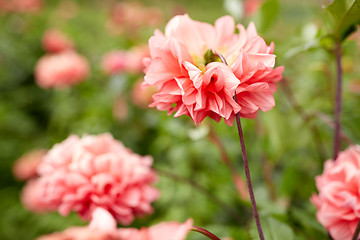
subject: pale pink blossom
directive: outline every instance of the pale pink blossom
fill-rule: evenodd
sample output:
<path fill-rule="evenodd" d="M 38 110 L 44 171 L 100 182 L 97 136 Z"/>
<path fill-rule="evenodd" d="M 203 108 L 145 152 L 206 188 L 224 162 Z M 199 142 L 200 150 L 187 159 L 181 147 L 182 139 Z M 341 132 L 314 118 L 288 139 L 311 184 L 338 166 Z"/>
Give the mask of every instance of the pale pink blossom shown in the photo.
<path fill-rule="evenodd" d="M 114 74 L 124 72 L 126 67 L 127 55 L 126 51 L 122 50 L 118 50 L 120 51 L 112 51 L 104 55 L 102 62 L 102 69 L 108 74 Z"/>
<path fill-rule="evenodd" d="M 117 235 L 117 224 L 115 220 L 111 214 L 107 211 L 102 208 L 96 208 L 93 213 L 91 222 L 88 226 L 80 227 L 71 227 L 61 232 L 54 233 L 42 236 L 36 239 L 39 240 L 121 240 Z"/>
<path fill-rule="evenodd" d="M 147 69 L 144 86 L 156 86 L 159 92 L 153 95 L 154 102 L 150 106 L 166 111 L 170 114 L 175 112 L 174 116 L 189 115 L 197 125 L 207 116 L 219 121 L 224 118 L 227 124 L 232 125 L 236 113 L 240 113 L 240 117 L 254 118 L 259 110 L 267 111 L 273 108 L 275 104 L 273 94 L 276 89 L 275 83 L 282 78 L 283 67 L 274 68 L 275 63 L 274 46 L 273 42 L 268 46 L 262 38 L 258 36 L 254 24 L 250 23 L 246 30 L 242 25 L 237 25 L 240 34 L 235 34 L 235 24 L 233 18 L 226 16 L 219 19 L 215 22 L 215 26 L 193 20 L 187 15 L 173 17 L 165 28 L 165 35 L 157 30 L 149 42 L 151 57 L 144 60 Z M 211 52 L 223 55 L 228 64 L 224 63 Z M 236 92 L 238 104 L 233 98 Z"/>
<path fill-rule="evenodd" d="M 177 222 L 164 222 L 153 226 L 149 228 L 143 228 L 139 229 L 131 228 L 119 228 L 118 233 L 119 239 L 124 240 L 184 240 L 191 229 L 193 225 L 192 219 L 188 219 L 185 223 L 181 224 Z"/>
<path fill-rule="evenodd" d="M 116 223 L 112 218 L 111 214 L 107 213 L 104 209 L 99 208 L 93 212 L 97 214 L 97 216 L 93 216 L 93 219 L 89 225 L 84 227 L 72 227 L 62 232 L 46 235 L 39 238 L 36 240 L 184 240 L 192 227 L 192 221 L 190 218 L 183 224 L 175 222 L 166 222 L 155 225 L 149 228 L 143 227 L 141 229 L 129 228 L 116 228 Z"/>
<path fill-rule="evenodd" d="M 33 150 L 23 155 L 17 160 L 16 161 L 13 166 L 13 173 L 16 178 L 20 180 L 26 180 L 38 176 L 37 173 L 37 168 L 40 163 L 41 163 L 42 159 L 42 158 L 46 153 L 48 151 L 41 149 L 36 149 L 38 150 Z"/>
<path fill-rule="evenodd" d="M 52 54 L 46 55 L 39 60 L 36 66 L 35 71 L 36 81 L 39 86 L 43 88 L 62 88 L 70 86 L 78 83 L 85 80 L 88 76 L 89 72 L 89 67 L 87 59 L 75 52 L 71 51 L 65 51 L 56 54 Z"/>
<path fill-rule="evenodd" d="M 125 64 L 125 67 L 126 71 L 133 73 L 143 73 L 145 69 L 144 62 L 143 64 L 143 59 L 150 56 L 149 48 L 147 45 L 145 46 L 140 45 L 132 48 L 127 51 L 127 60 Z"/>
<path fill-rule="evenodd" d="M 30 179 L 25 185 L 22 190 L 21 195 L 21 201 L 25 208 L 30 211 L 37 213 L 43 213 L 51 210 L 48 205 L 43 202 L 39 197 L 41 193 L 41 187 L 39 183 L 38 179 Z"/>
<path fill-rule="evenodd" d="M 42 41 L 43 47 L 47 52 L 54 53 L 72 49 L 74 46 L 73 42 L 63 33 L 60 31 L 55 29 L 51 29 L 46 31 L 43 37 Z"/>
<path fill-rule="evenodd" d="M 129 31 L 137 31 L 141 27 L 152 26 L 156 26 L 160 24 L 163 20 L 163 13 L 156 8 L 152 7 L 147 7 L 143 5 L 139 2 L 132 2 L 121 2 L 116 4 L 112 9 L 111 15 L 111 19 L 115 24 L 128 30 Z"/>
<path fill-rule="evenodd" d="M 140 78 L 134 85 L 132 89 L 132 102 L 138 107 L 146 109 L 152 101 L 152 95 L 156 93 L 157 91 L 155 87 L 153 86 L 146 86 L 144 87 L 142 86 L 143 78 Z"/>
<path fill-rule="evenodd" d="M 314 194 L 310 199 L 317 209 L 317 219 L 331 235 L 336 240 L 351 240 L 357 225 L 360 219 L 360 146 L 355 145 L 340 153 L 336 161 L 328 160 L 325 162 L 323 174 L 316 177 L 316 184 L 319 194 Z"/>
<path fill-rule="evenodd" d="M 263 1 L 264 0 L 245 0 L 244 3 L 244 10 L 245 16 L 251 16 L 255 14 L 261 6 Z"/>
<path fill-rule="evenodd" d="M 150 185 L 156 180 L 156 173 L 151 169 L 152 159 L 150 156 L 143 157 L 134 153 L 129 149 L 123 146 L 122 143 L 116 140 L 109 134 L 103 134 L 96 136 L 86 136 L 82 138 L 73 135 L 61 143 L 56 145 L 47 153 L 38 169 L 40 177 L 38 186 L 40 189 L 38 197 L 45 206 L 49 209 L 56 210 L 62 215 L 66 215 L 73 211 L 77 212 L 83 219 L 90 219 L 94 210 L 99 207 L 103 208 L 112 214 L 116 220 L 125 225 L 129 224 L 133 221 L 135 216 L 140 216 L 152 213 L 153 209 L 151 203 L 159 197 L 159 191 Z"/>
<path fill-rule="evenodd" d="M 35 12 L 39 10 L 43 7 L 43 1 L 41 0 L 0 0 L 0 12 L 7 12 L 24 13 L 28 13 Z"/>
<path fill-rule="evenodd" d="M 112 51 L 104 55 L 102 62 L 102 69 L 108 74 L 115 74 L 124 72 L 133 73 L 143 73 L 145 67 L 143 61 L 144 57 L 149 57 L 149 50 L 148 46 L 137 46 L 127 50 L 118 50 Z"/>

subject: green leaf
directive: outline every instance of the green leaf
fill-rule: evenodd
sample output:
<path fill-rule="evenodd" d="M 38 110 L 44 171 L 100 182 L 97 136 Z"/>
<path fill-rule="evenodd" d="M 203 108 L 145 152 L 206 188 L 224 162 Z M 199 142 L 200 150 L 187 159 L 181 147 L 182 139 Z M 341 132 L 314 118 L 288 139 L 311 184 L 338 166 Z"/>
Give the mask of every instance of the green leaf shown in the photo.
<path fill-rule="evenodd" d="M 332 29 L 337 41 L 342 41 L 354 31 L 356 30 L 356 25 L 360 23 L 360 0 L 334 0 L 326 9 L 329 14 L 330 14 L 331 18 L 331 22 L 330 22 Z"/>

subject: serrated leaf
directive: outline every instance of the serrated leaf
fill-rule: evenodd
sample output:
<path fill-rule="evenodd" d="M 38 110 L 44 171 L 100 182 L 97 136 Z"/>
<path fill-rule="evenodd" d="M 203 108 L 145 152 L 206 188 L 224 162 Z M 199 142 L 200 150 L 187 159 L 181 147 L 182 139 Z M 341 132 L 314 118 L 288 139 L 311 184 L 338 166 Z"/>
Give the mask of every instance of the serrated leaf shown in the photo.
<path fill-rule="evenodd" d="M 360 0 L 334 0 L 326 9 L 330 15 L 332 20 L 331 26 L 337 40 L 342 41 L 354 31 L 356 30 L 356 25 L 360 23 Z"/>

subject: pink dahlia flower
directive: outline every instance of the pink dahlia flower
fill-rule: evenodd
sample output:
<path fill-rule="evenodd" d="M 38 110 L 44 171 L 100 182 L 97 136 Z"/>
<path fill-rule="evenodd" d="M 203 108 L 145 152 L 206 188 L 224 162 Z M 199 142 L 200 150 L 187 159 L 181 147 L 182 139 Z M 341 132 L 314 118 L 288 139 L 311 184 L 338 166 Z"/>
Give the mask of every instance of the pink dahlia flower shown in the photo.
<path fill-rule="evenodd" d="M 62 232 L 53 233 L 39 237 L 37 240 L 120 240 L 117 235 L 117 224 L 115 220 L 111 214 L 107 211 L 102 208 L 96 208 L 92 215 L 92 219 L 89 225 L 84 227 L 71 227 Z"/>
<path fill-rule="evenodd" d="M 155 225 L 149 228 L 141 228 L 140 230 L 132 228 L 127 228 L 129 229 L 123 228 L 118 230 L 118 235 L 120 240 L 184 240 L 191 229 L 193 225 L 192 219 L 188 219 L 185 223 L 181 224 L 176 222 L 166 222 Z"/>
<path fill-rule="evenodd" d="M 39 60 L 36 66 L 35 73 L 37 83 L 40 87 L 45 88 L 62 88 L 70 86 L 78 83 L 84 80 L 88 77 L 89 67 L 87 59 L 75 52 L 71 51 L 66 51 L 56 54 L 46 55 Z"/>
<path fill-rule="evenodd" d="M 94 210 L 99 207 L 103 208 L 112 214 L 116 220 L 125 225 L 129 224 L 133 221 L 135 216 L 139 216 L 154 212 L 151 203 L 159 197 L 159 191 L 150 185 L 156 180 L 156 173 L 151 169 L 152 159 L 150 156 L 143 157 L 132 152 L 109 134 L 104 134 L 97 136 L 86 136 L 82 138 L 73 135 L 61 143 L 56 145 L 47 153 L 38 169 L 40 177 L 38 186 L 40 189 L 38 197 L 44 205 L 48 206 L 49 209 L 56 210 L 63 215 L 69 214 L 72 210 L 77 212 L 83 219 L 90 219 Z"/>
<path fill-rule="evenodd" d="M 41 187 L 40 187 L 38 179 L 30 179 L 23 188 L 21 194 L 21 201 L 25 208 L 30 211 L 37 213 L 43 213 L 51 210 L 48 205 L 43 202 L 39 197 L 41 193 Z"/>
<path fill-rule="evenodd" d="M 37 168 L 40 163 L 41 163 L 42 159 L 42 158 L 46 153 L 48 151 L 41 149 L 37 150 L 34 150 L 25 154 L 14 163 L 13 168 L 13 173 L 16 178 L 20 180 L 25 180 L 36 177 L 38 176 L 37 172 Z"/>
<path fill-rule="evenodd" d="M 346 150 L 340 153 L 336 161 L 328 160 L 325 163 L 323 174 L 316 177 L 316 184 L 319 194 L 314 194 L 311 198 L 312 202 L 318 210 L 316 215 L 318 220 L 329 232 L 335 240 L 345 240 L 352 239 L 353 234 L 360 219 L 360 146 L 351 146 Z"/>
<path fill-rule="evenodd" d="M 72 49 L 74 46 L 73 42 L 65 35 L 61 31 L 53 29 L 46 31 L 42 39 L 43 47 L 47 52 L 54 53 Z"/>
<path fill-rule="evenodd" d="M 184 240 L 191 229 L 192 225 L 192 220 L 190 219 L 182 224 L 175 222 L 167 222 L 156 225 L 149 228 L 141 228 L 140 230 L 133 228 L 116 228 L 116 223 L 110 214 L 103 209 L 97 208 L 94 212 L 93 219 L 89 225 L 84 227 L 72 227 L 62 232 L 46 235 L 37 239 L 40 240 Z"/>
<path fill-rule="evenodd" d="M 150 105 L 160 110 L 169 110 L 169 114 L 176 112 L 174 116 L 189 115 L 197 125 L 207 116 L 219 121 L 222 117 L 231 126 L 236 113 L 245 118 L 254 118 L 258 110 L 267 111 L 273 108 L 275 104 L 273 94 L 276 89 L 275 83 L 282 78 L 283 67 L 274 68 L 275 63 L 274 44 L 267 45 L 263 39 L 257 35 L 254 24 L 250 23 L 246 30 L 242 25 L 237 25 L 240 34 L 235 34 L 235 24 L 233 18 L 226 16 L 219 19 L 215 22 L 215 26 L 193 20 L 187 15 L 173 17 L 165 28 L 165 35 L 157 30 L 149 42 L 151 57 L 143 60 L 147 67 L 144 86 L 157 86 L 158 92 L 153 97 L 154 102 Z M 227 63 L 223 63 L 214 52 L 223 56 Z M 238 104 L 233 98 L 236 92 Z"/>

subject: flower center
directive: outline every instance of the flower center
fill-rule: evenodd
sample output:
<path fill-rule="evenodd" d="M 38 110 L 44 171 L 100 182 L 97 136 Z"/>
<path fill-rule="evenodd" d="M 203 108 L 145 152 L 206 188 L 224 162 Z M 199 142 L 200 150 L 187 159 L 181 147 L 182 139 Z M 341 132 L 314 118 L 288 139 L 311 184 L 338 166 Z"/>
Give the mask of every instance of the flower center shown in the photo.
<path fill-rule="evenodd" d="M 221 54 L 214 53 L 211 49 L 208 49 L 203 56 L 204 57 L 201 57 L 197 55 L 193 55 L 192 58 L 194 65 L 198 67 L 202 72 L 205 72 L 206 65 L 212 62 L 222 62 L 226 64 L 227 64 L 225 59 L 223 58 Z"/>

